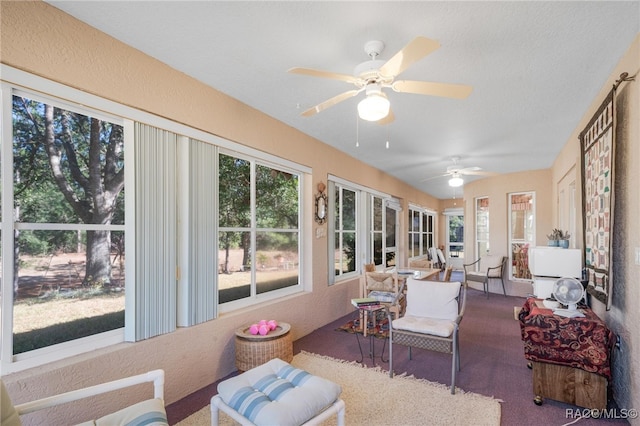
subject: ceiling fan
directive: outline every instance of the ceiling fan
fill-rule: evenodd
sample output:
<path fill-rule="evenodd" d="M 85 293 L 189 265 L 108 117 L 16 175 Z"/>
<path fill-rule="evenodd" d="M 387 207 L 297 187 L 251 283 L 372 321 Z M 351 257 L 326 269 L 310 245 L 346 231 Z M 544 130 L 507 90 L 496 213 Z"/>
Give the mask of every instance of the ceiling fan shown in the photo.
<path fill-rule="evenodd" d="M 464 167 L 459 164 L 460 158 L 461 157 L 455 156 L 450 159 L 454 164 L 447 167 L 446 173 L 425 179 L 421 182 L 425 182 L 434 179 L 450 176 L 450 178 L 448 182 L 451 187 L 458 187 L 464 185 L 464 179 L 461 177 L 465 175 L 490 176 L 494 176 L 498 174 L 494 172 L 483 171 L 480 167 L 475 166 L 471 167 Z"/>
<path fill-rule="evenodd" d="M 472 87 L 465 85 L 419 81 L 397 80 L 394 79 L 411 65 L 439 48 L 440 44 L 434 40 L 418 36 L 387 61 L 376 59 L 384 49 L 384 42 L 375 40 L 367 42 L 363 48 L 371 60 L 359 64 L 354 71 L 354 75 L 343 74 L 298 67 L 291 68 L 287 71 L 292 73 L 339 80 L 353 84 L 356 88 L 342 93 L 302 112 L 302 116 L 309 117 L 354 96 L 364 91 L 367 96 L 358 103 L 358 111 L 360 118 L 370 121 L 377 121 L 381 124 L 386 124 L 393 121 L 394 117 L 387 97 L 383 91 L 384 88 L 390 88 L 396 92 L 446 97 L 460 99 L 466 98 L 472 92 Z"/>

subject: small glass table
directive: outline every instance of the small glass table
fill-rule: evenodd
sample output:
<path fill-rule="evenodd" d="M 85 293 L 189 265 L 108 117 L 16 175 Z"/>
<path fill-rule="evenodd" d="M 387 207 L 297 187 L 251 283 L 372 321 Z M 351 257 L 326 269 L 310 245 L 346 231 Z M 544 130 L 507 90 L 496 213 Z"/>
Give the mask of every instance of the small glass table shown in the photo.
<path fill-rule="evenodd" d="M 375 367 L 375 339 L 378 338 L 375 333 L 377 318 L 379 314 L 385 314 L 387 311 L 384 305 L 373 305 L 371 306 L 361 306 L 357 308 L 357 316 L 361 326 L 364 340 L 368 338 L 369 342 L 369 351 L 368 355 Z M 356 329 L 355 333 L 359 349 L 362 359 L 356 362 L 363 363 L 365 358 L 361 342 L 360 343 L 359 333 Z M 388 362 L 388 359 L 384 360 L 384 353 L 388 337 L 383 338 L 383 344 L 382 351 L 379 357 L 382 362 Z M 372 321 L 368 321 L 370 317 Z"/>

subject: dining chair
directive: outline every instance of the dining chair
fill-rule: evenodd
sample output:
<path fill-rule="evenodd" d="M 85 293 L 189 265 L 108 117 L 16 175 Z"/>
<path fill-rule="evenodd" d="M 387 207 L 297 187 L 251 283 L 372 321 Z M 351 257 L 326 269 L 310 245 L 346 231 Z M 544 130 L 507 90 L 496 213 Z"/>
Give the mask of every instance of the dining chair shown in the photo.
<path fill-rule="evenodd" d="M 432 269 L 432 261 L 422 258 L 423 259 L 418 259 L 410 260 L 409 263 L 409 267 L 410 269 L 419 270 L 427 270 Z"/>
<path fill-rule="evenodd" d="M 400 290 L 399 281 L 397 273 L 379 272 L 365 272 L 364 277 L 362 297 L 369 297 L 375 299 L 395 314 L 395 318 L 400 318 L 403 295 Z"/>
<path fill-rule="evenodd" d="M 441 281 L 447 282 L 451 280 L 451 278 L 453 266 L 448 266 L 445 271 L 443 275 L 443 280 Z"/>

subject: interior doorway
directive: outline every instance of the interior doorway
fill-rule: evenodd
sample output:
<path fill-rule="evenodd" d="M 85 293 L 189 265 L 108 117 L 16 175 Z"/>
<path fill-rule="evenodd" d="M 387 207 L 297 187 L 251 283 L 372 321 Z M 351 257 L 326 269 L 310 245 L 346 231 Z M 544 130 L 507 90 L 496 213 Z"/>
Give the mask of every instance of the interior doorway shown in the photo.
<path fill-rule="evenodd" d="M 445 210 L 446 223 L 445 226 L 446 234 L 445 239 L 446 243 L 445 250 L 445 254 L 448 263 L 456 269 L 463 270 L 464 258 L 464 212 L 462 208 L 451 208 Z"/>

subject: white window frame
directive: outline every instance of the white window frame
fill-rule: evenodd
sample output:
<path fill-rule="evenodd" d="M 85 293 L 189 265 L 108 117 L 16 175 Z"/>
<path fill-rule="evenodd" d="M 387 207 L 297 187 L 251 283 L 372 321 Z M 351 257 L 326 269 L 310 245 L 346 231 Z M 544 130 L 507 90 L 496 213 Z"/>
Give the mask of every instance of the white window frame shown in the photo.
<path fill-rule="evenodd" d="M 134 172 L 133 147 L 133 121 L 125 119 L 118 113 L 121 109 L 119 105 L 103 99 L 3 65 L 0 69 L 2 80 L 0 87 L 2 101 L 0 111 L 2 149 L 2 219 L 13 218 L 13 160 L 12 99 L 13 95 L 26 96 L 32 99 L 106 120 L 124 127 L 125 186 L 132 187 Z M 7 247 L 13 248 L 13 229 L 32 230 L 36 229 L 75 230 L 106 229 L 102 226 L 86 224 L 36 224 L 20 223 L 14 224 L 12 220 L 4 220 L 0 223 L 2 231 L 2 293 L 7 297 L 2 297 L 0 336 L 2 340 L 0 359 L 0 369 L 5 373 L 15 372 L 74 355 L 123 342 L 126 329 L 131 326 L 124 322 L 126 327 L 13 355 L 13 250 L 6 250 Z M 123 230 L 125 234 L 125 252 L 133 251 L 134 227 L 133 191 L 125 191 L 125 225 L 111 225 L 106 228 L 113 230 Z M 125 256 L 125 282 L 133 282 L 132 274 L 135 269 L 135 256 Z M 133 308 L 129 301 L 133 296 L 125 289 L 125 312 Z"/>
<path fill-rule="evenodd" d="M 409 260 L 420 258 L 429 255 L 428 251 L 429 247 L 424 247 L 424 236 L 430 236 L 435 248 L 437 233 L 437 217 L 436 212 L 430 209 L 419 206 L 418 205 L 410 204 L 408 210 L 409 217 L 407 235 L 408 235 L 407 248 L 408 252 L 412 254 L 412 238 L 414 235 L 418 235 L 419 243 L 419 253 L 416 255 L 409 256 Z M 411 227 L 411 220 L 413 217 L 413 212 L 418 212 L 420 216 L 419 223 L 419 229 L 417 230 L 408 229 Z M 431 217 L 432 230 L 425 230 L 423 225 L 426 217 L 427 223 L 429 223 L 428 217 Z"/>
<path fill-rule="evenodd" d="M 353 271 L 341 272 L 336 276 L 335 257 L 336 233 L 344 233 L 341 216 L 335 217 L 335 208 L 330 209 L 329 222 L 329 238 L 328 242 L 329 254 L 329 259 L 330 283 L 343 280 L 358 275 L 360 270 L 360 265 L 364 260 L 360 254 L 362 250 L 362 246 L 366 247 L 366 240 L 362 241 L 361 219 L 359 218 L 363 215 L 362 210 L 367 210 L 361 208 L 362 203 L 360 194 L 358 190 L 354 188 L 339 182 L 330 181 L 330 206 L 335 206 L 342 205 L 342 197 L 343 191 L 350 191 L 355 193 L 355 250 L 354 257 L 355 265 Z M 340 188 L 340 194 L 337 200 L 335 194 L 336 188 Z M 335 226 L 336 219 L 339 223 L 338 231 Z M 343 252 L 343 247 L 340 246 L 338 251 Z"/>
<path fill-rule="evenodd" d="M 371 206 L 371 200 L 373 196 L 381 198 L 383 202 L 383 254 L 385 250 L 386 230 L 385 226 L 384 211 L 387 202 L 397 203 L 396 199 L 385 193 L 354 183 L 333 175 L 329 175 L 328 182 L 329 207 L 328 224 L 328 269 L 329 285 L 350 279 L 362 274 L 364 264 L 372 262 L 373 257 L 371 235 L 372 208 L 363 208 L 362 206 Z M 335 190 L 335 186 L 356 192 L 356 241 L 355 270 L 335 276 L 335 258 L 334 254 L 335 244 Z"/>
<path fill-rule="evenodd" d="M 367 246 L 368 250 L 365 263 L 374 263 L 377 269 L 386 269 L 391 268 L 397 265 L 399 259 L 398 246 L 399 213 L 402 211 L 398 201 L 394 199 L 385 198 L 377 194 L 367 193 L 368 207 L 368 215 L 366 219 L 368 226 L 368 237 Z M 388 226 L 387 219 L 387 210 L 393 210 L 395 213 L 395 222 L 391 225 L 394 227 L 395 245 L 387 246 L 387 230 Z M 381 249 L 381 254 L 382 258 L 380 263 L 376 263 L 374 259 L 374 253 L 375 249 L 374 242 L 374 238 L 376 234 L 380 235 L 382 244 Z M 381 229 L 374 231 L 375 207 L 375 199 L 380 200 L 381 208 Z M 394 253 L 395 264 L 391 265 L 387 264 L 387 257 L 390 253 Z"/>
<path fill-rule="evenodd" d="M 490 231 L 490 210 L 487 210 L 486 214 L 487 230 L 487 239 L 479 238 L 478 219 L 479 212 L 478 205 L 479 201 L 483 199 L 489 200 L 489 207 L 490 205 L 490 200 L 488 196 L 482 196 L 474 198 L 474 236 L 475 242 L 474 249 L 476 257 L 473 259 L 475 260 L 481 257 L 488 255 L 490 251 L 490 243 L 489 239 Z M 481 253 L 480 243 L 485 242 L 487 249 L 485 253 Z"/>
<path fill-rule="evenodd" d="M 384 209 L 383 216 L 383 225 L 384 233 L 383 237 L 384 259 L 384 265 L 388 267 L 386 258 L 387 259 L 387 254 L 394 253 L 395 265 L 397 268 L 400 258 L 400 253 L 399 249 L 400 245 L 399 241 L 400 239 L 400 216 L 402 212 L 402 209 L 398 200 L 394 199 L 383 200 L 384 204 L 383 209 Z M 386 231 L 389 225 L 387 222 L 387 210 L 393 210 L 395 213 L 394 231 L 395 239 L 395 244 L 390 246 L 386 244 L 388 235 Z"/>
<path fill-rule="evenodd" d="M 386 218 L 384 217 L 386 214 L 385 200 L 383 198 L 373 194 L 370 194 L 368 198 L 369 204 L 367 222 L 369 224 L 368 229 L 369 236 L 367 245 L 368 249 L 368 256 L 370 260 L 370 263 L 374 263 L 376 267 L 384 268 L 386 264 L 385 236 L 386 234 Z M 380 229 L 374 229 L 375 221 L 375 206 L 376 200 L 379 200 L 380 206 Z M 375 238 L 378 234 L 381 240 L 380 255 L 381 259 L 379 263 L 376 263 L 375 258 Z"/>
<path fill-rule="evenodd" d="M 270 291 L 256 295 L 256 282 L 255 269 L 252 267 L 251 292 L 250 297 L 227 302 L 218 305 L 219 312 L 223 313 L 232 311 L 306 290 L 312 290 L 303 283 L 311 281 L 305 278 L 305 264 L 304 260 L 305 232 L 305 218 L 310 217 L 310 213 L 305 214 L 304 206 L 310 203 L 304 201 L 313 198 L 309 195 L 305 198 L 305 177 L 311 170 L 298 165 L 292 167 L 293 163 L 289 162 L 285 165 L 275 162 L 271 159 L 264 159 L 254 155 L 250 155 L 233 150 L 221 148 L 218 153 L 250 162 L 251 178 L 251 224 L 249 228 L 224 227 L 225 231 L 251 232 L 251 247 L 255 248 L 256 242 L 255 238 L 256 232 L 265 231 L 294 232 L 290 229 L 276 229 L 258 228 L 256 224 L 255 191 L 255 173 L 256 165 L 264 166 L 294 174 L 299 177 L 298 203 L 299 207 L 298 214 L 298 227 L 296 231 L 298 235 L 299 265 L 299 281 L 297 285 Z M 218 255 L 218 232 L 216 233 L 216 260 Z M 255 249 L 252 252 L 252 264 L 255 265 Z M 223 231 L 220 227 L 217 231 Z"/>

